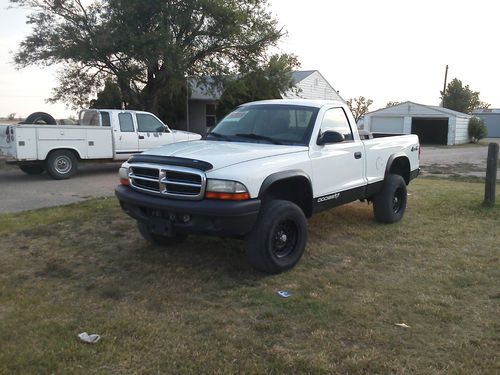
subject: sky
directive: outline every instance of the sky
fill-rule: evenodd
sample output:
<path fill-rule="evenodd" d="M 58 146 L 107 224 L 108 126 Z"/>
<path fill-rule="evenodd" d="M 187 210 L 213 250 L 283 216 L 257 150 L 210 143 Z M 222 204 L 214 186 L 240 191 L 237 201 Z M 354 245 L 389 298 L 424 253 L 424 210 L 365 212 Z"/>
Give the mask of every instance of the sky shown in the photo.
<path fill-rule="evenodd" d="M 344 99 L 360 96 L 364 96 L 373 100 L 372 110 L 384 107 L 388 101 L 412 101 L 423 104 L 438 105 L 444 81 L 445 65 L 449 65 L 448 82 L 455 77 L 460 79 L 472 89 L 480 92 L 481 100 L 491 104 L 493 108 L 500 108 L 500 51 L 498 23 L 500 19 L 500 2 L 493 0 L 477 0 L 473 2 L 462 2 L 447 0 L 421 0 L 417 1 L 399 0 L 351 0 L 347 1 L 319 0 L 269 0 L 271 10 L 288 35 L 280 42 L 279 51 L 297 55 L 301 63 L 301 70 L 319 70 Z M 46 111 L 58 118 L 74 115 L 73 111 L 66 109 L 64 104 L 47 104 L 44 100 L 51 96 L 51 89 L 56 86 L 56 67 L 31 67 L 16 71 L 12 61 L 14 52 L 24 37 L 30 33 L 30 28 L 25 24 L 26 10 L 8 9 L 8 0 L 0 0 L 0 112 L 0 118 L 13 112 L 22 117 L 36 111 Z"/>

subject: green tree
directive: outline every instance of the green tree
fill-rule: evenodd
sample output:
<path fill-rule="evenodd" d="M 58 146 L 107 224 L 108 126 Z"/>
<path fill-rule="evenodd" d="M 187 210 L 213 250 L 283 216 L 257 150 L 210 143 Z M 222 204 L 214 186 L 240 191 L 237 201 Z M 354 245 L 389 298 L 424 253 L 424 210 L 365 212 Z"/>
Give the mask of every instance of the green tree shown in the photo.
<path fill-rule="evenodd" d="M 470 118 L 468 126 L 468 133 L 470 138 L 473 143 L 478 143 L 478 141 L 486 137 L 487 135 L 487 128 L 483 120 L 475 116 L 474 116 Z"/>
<path fill-rule="evenodd" d="M 117 84 L 110 80 L 106 81 L 106 82 L 103 90 L 97 93 L 97 99 L 91 100 L 90 103 L 90 108 L 111 109 L 118 109 L 122 108 L 123 97 L 120 88 Z"/>
<path fill-rule="evenodd" d="M 281 98 L 286 91 L 293 90 L 294 86 L 292 79 L 292 71 L 299 66 L 298 60 L 293 55 L 272 55 L 268 62 L 251 68 L 246 72 L 236 77 L 227 77 L 224 81 L 224 90 L 219 101 L 217 108 L 217 117 L 221 118 L 239 105 L 251 101 Z"/>
<path fill-rule="evenodd" d="M 447 85 L 445 93 L 441 92 L 441 98 L 443 107 L 464 113 L 470 114 L 474 109 L 481 108 L 487 108 L 491 105 L 481 101 L 479 97 L 480 92 L 471 90 L 468 85 L 464 86 L 461 80 L 455 78 Z"/>
<path fill-rule="evenodd" d="M 89 3 L 82 0 L 10 0 L 13 4 L 33 10 L 27 21 L 33 28 L 31 34 L 22 41 L 14 59 L 17 66 L 62 64 L 62 68 L 58 76 L 59 84 L 54 90 L 51 100 L 70 103 L 75 107 L 83 106 L 101 89 L 104 82 L 111 80 L 119 86 L 123 100 L 129 105 L 137 106 L 159 114 L 161 102 L 173 103 L 184 85 L 186 77 L 220 77 L 231 74 L 238 74 L 257 62 L 266 61 L 268 47 L 274 46 L 284 33 L 279 28 L 269 9 L 267 0 L 188 0 L 184 1 L 102 0 Z"/>
<path fill-rule="evenodd" d="M 373 105 L 373 100 L 360 96 L 355 98 L 348 99 L 346 103 L 349 107 L 354 117 L 356 122 L 367 113 L 369 112 L 369 108 L 372 103 Z"/>

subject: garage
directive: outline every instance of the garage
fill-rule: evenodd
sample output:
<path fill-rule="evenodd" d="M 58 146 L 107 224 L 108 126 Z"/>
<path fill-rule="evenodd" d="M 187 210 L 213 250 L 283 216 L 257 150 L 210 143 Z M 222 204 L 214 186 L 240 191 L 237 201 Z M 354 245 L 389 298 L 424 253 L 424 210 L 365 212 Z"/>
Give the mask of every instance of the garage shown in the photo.
<path fill-rule="evenodd" d="M 432 145 L 450 145 L 468 143 L 470 140 L 468 136 L 468 123 L 471 116 L 467 114 L 436 106 L 426 105 L 416 103 L 408 101 L 397 105 L 381 109 L 365 114 L 363 121 L 363 128 L 373 133 L 394 134 L 415 134 L 419 136 L 420 143 Z"/>
<path fill-rule="evenodd" d="M 473 112 L 474 116 L 476 116 L 480 118 L 484 121 L 487 128 L 487 137 L 492 138 L 500 138 L 500 109 L 478 109 Z"/>
<path fill-rule="evenodd" d="M 428 144 L 447 145 L 448 139 L 448 130 L 449 122 L 448 118 L 421 118 L 413 117 L 412 120 L 411 130 L 411 134 L 415 134 L 419 136 L 420 143 L 424 144 Z"/>

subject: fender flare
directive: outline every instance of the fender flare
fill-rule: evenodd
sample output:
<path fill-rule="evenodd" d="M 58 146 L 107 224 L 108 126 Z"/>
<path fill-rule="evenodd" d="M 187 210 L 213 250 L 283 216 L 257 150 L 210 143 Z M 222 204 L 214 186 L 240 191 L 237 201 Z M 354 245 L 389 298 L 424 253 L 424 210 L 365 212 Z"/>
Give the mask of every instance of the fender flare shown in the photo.
<path fill-rule="evenodd" d="M 406 159 L 407 159 L 409 166 L 410 164 L 409 159 L 407 155 L 403 152 L 398 152 L 393 154 L 389 157 L 389 158 L 387 162 L 385 171 L 384 175 L 384 179 L 388 176 L 392 166 L 395 160 L 401 157 L 403 157 Z"/>
<path fill-rule="evenodd" d="M 260 199 L 269 188 L 273 184 L 279 181 L 291 178 L 299 177 L 303 178 L 307 181 L 309 185 L 311 190 L 312 195 L 312 185 L 310 177 L 302 170 L 289 170 L 287 171 L 277 172 L 270 175 L 266 177 L 261 186 L 258 195 Z"/>

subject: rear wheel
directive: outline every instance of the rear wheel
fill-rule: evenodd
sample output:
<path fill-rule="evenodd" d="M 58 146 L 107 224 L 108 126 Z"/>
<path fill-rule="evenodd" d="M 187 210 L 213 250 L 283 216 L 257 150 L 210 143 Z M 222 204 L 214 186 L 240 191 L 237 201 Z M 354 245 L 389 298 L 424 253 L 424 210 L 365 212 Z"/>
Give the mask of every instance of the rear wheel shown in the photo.
<path fill-rule="evenodd" d="M 385 180 L 382 189 L 375 197 L 373 201 L 374 214 L 377 221 L 387 223 L 393 223 L 399 221 L 403 216 L 406 208 L 407 198 L 407 194 L 406 183 L 402 176 L 394 174 L 389 174 Z"/>
<path fill-rule="evenodd" d="M 53 178 L 58 180 L 63 179 L 67 179 L 71 177 L 76 173 L 78 164 L 77 158 L 73 152 L 68 150 L 58 150 L 51 152 L 46 161 L 45 169 L 46 169 L 48 174 Z"/>
<path fill-rule="evenodd" d="M 31 164 L 27 165 L 19 165 L 20 170 L 29 175 L 36 175 L 40 174 L 44 172 L 44 168 L 43 165 L 39 164 Z"/>
<path fill-rule="evenodd" d="M 273 274 L 279 273 L 287 270 L 293 267 L 300 259 L 304 251 L 307 240 L 307 222 L 303 212 L 297 205 L 289 201 L 277 200 L 273 200 L 266 203 L 263 207 L 257 223 L 245 240 L 246 253 L 251 264 L 257 269 L 263 272 Z"/>
<path fill-rule="evenodd" d="M 138 221 L 137 226 L 138 224 L 138 229 L 143 238 L 147 241 L 154 244 L 161 246 L 173 246 L 179 244 L 183 242 L 187 239 L 187 234 L 176 233 L 171 236 L 165 236 L 153 233 L 151 231 L 147 223 L 145 222 Z"/>

